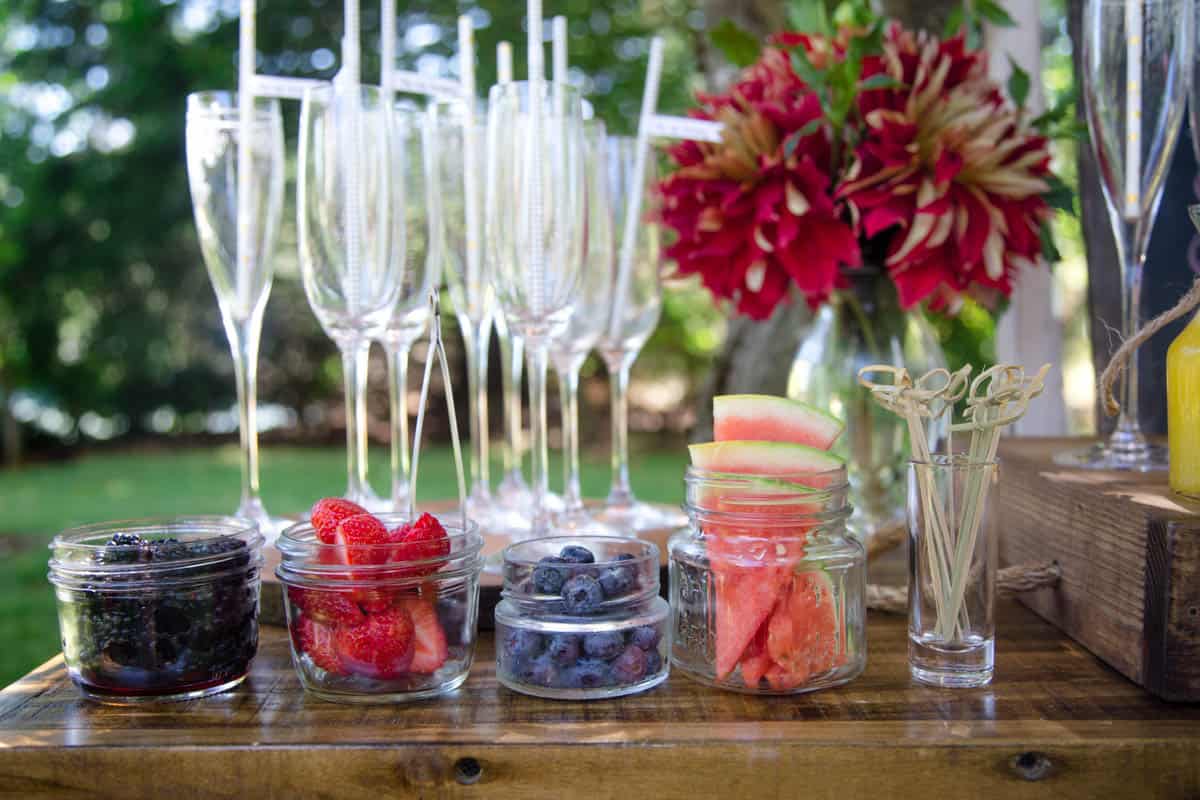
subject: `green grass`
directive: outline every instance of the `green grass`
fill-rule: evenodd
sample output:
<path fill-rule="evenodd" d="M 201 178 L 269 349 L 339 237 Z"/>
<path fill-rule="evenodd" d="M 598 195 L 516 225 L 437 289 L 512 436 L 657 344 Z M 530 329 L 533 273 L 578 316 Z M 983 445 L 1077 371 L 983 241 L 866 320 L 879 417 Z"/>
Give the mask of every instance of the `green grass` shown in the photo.
<path fill-rule="evenodd" d="M 134 517 L 190 513 L 227 513 L 236 507 L 239 492 L 238 451 L 235 445 L 212 448 L 139 450 L 88 455 L 74 460 L 0 472 L 0 533 L 12 547 L 0 563 L 0 686 L 6 685 L 58 651 L 59 645 L 53 595 L 46 579 L 47 544 L 55 533 L 73 525 Z M 262 482 L 264 501 L 273 514 L 303 512 L 317 497 L 340 494 L 345 489 L 345 452 L 338 448 L 271 447 L 262 454 Z M 682 500 L 683 448 L 677 451 L 638 453 L 631 461 L 634 489 L 641 499 L 676 504 Z M 457 493 L 452 457 L 449 448 L 428 450 L 422 457 L 419 500 L 453 498 Z M 586 459 L 582 470 L 585 496 L 602 497 L 606 491 L 610 472 L 605 461 Z M 371 461 L 371 472 L 381 490 L 388 467 L 382 450 Z M 560 484 L 561 466 L 553 463 L 552 486 Z M 499 464 L 492 467 L 493 480 L 499 480 Z"/>

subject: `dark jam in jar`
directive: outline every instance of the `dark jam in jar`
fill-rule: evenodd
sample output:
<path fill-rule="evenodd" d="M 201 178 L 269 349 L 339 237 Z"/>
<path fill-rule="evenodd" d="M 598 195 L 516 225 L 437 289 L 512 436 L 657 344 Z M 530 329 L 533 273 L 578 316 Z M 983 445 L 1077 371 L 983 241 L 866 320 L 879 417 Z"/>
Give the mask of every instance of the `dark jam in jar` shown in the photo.
<path fill-rule="evenodd" d="M 53 542 L 50 579 L 55 584 L 63 649 L 69 672 L 86 697 L 108 702 L 134 702 L 140 699 L 188 699 L 229 689 L 243 679 L 257 648 L 260 553 L 262 538 L 249 524 L 229 518 L 191 518 L 160 521 L 138 521 L 95 526 L 65 532 Z"/>

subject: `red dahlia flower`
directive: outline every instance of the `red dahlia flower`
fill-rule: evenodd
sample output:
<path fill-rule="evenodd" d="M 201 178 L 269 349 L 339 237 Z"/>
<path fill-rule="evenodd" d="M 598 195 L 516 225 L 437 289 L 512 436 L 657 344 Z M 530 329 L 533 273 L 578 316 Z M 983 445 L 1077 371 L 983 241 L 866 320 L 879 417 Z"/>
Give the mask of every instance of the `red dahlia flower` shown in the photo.
<path fill-rule="evenodd" d="M 962 36 L 943 41 L 924 33 L 915 34 L 893 24 L 885 34 L 882 53 L 864 58 L 862 80 L 881 74 L 894 78 L 899 87 L 861 91 L 857 100 L 863 124 L 853 162 L 836 194 L 851 205 L 860 234 L 868 239 L 893 229 L 885 262 L 905 308 L 929 299 L 932 308 L 953 307 L 964 293 L 990 304 L 997 294 L 1009 295 L 1017 268 L 1035 264 L 1041 252 L 1040 227 L 1053 213 L 1041 195 L 1049 190 L 1050 158 L 1047 139 L 1031 130 L 1018 110 L 1005 101 L 996 84 L 987 77 L 985 54 L 967 50 Z"/>
<path fill-rule="evenodd" d="M 680 168 L 662 181 L 662 221 L 679 235 L 677 241 L 667 252 L 682 274 L 699 274 L 705 286 L 716 296 L 734 301 L 738 311 L 759 320 L 769 317 L 794 282 L 813 307 L 826 300 L 839 283 L 839 266 L 858 266 L 861 261 L 857 237 L 833 197 L 830 174 L 831 152 L 826 125 L 806 126 L 824 117 L 819 100 L 794 72 L 786 52 L 768 47 L 759 62 L 746 70 L 728 95 L 700 97 L 703 106 L 692 115 L 723 122 L 722 143 L 683 142 L 672 148 L 671 155 Z"/>

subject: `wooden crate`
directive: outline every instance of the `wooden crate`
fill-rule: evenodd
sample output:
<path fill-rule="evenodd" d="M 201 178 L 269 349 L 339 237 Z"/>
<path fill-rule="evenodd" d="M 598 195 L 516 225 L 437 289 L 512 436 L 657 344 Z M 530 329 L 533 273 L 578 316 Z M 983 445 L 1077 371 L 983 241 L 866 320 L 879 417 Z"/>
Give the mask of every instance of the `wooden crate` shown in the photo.
<path fill-rule="evenodd" d="M 992 512 L 999 532 L 999 554 L 1002 565 L 1057 559 L 1063 573 L 1059 586 L 1020 596 L 1025 604 L 1129 678 L 1165 700 L 1200 701 L 1200 504 L 1170 492 L 1165 473 L 1140 474 L 1072 469 L 1053 464 L 1053 454 L 1084 444 L 1078 439 L 1013 439 L 1002 442 L 1000 476 Z"/>

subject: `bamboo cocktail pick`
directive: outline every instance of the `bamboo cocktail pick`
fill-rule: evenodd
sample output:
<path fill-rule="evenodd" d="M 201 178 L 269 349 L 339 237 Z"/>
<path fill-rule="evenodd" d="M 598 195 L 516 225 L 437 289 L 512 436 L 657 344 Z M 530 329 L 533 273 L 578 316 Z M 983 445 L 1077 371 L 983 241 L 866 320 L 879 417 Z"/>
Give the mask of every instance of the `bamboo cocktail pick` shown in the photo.
<path fill-rule="evenodd" d="M 954 457 L 953 434 L 970 432 L 970 441 L 963 458 L 967 464 L 994 464 L 1002 429 L 1023 417 L 1031 400 L 1044 390 L 1044 379 L 1051 365 L 1046 363 L 1035 375 L 1027 376 L 1022 366 L 995 365 L 970 380 L 970 364 L 953 373 L 941 368 L 931 371 L 914 381 L 905 368 L 875 364 L 859 370 L 859 382 L 870 391 L 878 404 L 906 420 L 913 458 L 917 463 L 931 464 L 938 442 L 931 442 L 927 423 L 948 414 L 952 423 L 943 455 L 949 458 Z M 970 575 L 970 563 L 983 522 L 982 518 L 991 482 L 981 470 L 969 474 L 960 509 L 946 508 L 946 499 L 938 495 L 931 471 L 916 469 L 915 473 L 919 498 L 927 528 L 925 542 L 939 637 L 949 642 L 969 626 L 963 601 Z M 966 406 L 961 423 L 953 423 L 954 406 L 966 397 Z M 891 376 L 890 384 L 870 379 L 872 375 Z"/>

